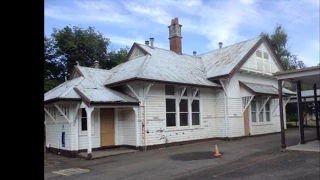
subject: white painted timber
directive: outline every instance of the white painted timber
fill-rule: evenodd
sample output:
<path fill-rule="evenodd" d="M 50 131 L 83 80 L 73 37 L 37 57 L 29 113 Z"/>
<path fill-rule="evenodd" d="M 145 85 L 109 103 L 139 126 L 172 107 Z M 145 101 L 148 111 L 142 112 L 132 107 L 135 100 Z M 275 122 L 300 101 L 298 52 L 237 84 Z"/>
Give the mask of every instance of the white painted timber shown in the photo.
<path fill-rule="evenodd" d="M 92 148 L 95 148 L 100 147 L 100 109 L 97 108 L 96 107 L 92 113 L 92 134 L 91 138 L 92 144 Z M 88 140 L 87 131 L 81 131 L 81 111 L 78 112 L 80 113 L 79 118 L 78 129 L 79 133 L 78 138 L 79 136 L 78 144 L 79 142 L 79 148 L 80 150 L 89 148 L 88 147 Z"/>
<path fill-rule="evenodd" d="M 269 75 L 271 75 L 276 72 L 281 71 L 281 68 L 279 64 L 276 60 L 271 51 L 267 45 L 265 41 L 264 43 L 263 43 L 259 46 L 257 50 L 261 52 L 262 52 L 262 58 L 257 56 L 255 51 L 250 57 L 244 64 L 241 68 L 241 69 L 259 73 L 263 73 Z M 264 57 L 264 53 L 267 53 L 268 55 L 268 59 L 265 59 Z"/>
<path fill-rule="evenodd" d="M 117 140 L 119 145 L 130 145 L 135 146 L 136 144 L 136 128 L 135 113 L 133 109 L 131 108 L 119 108 L 117 113 L 118 115 L 118 119 L 117 126 L 118 124 L 117 131 L 118 129 L 117 134 L 118 135 Z"/>

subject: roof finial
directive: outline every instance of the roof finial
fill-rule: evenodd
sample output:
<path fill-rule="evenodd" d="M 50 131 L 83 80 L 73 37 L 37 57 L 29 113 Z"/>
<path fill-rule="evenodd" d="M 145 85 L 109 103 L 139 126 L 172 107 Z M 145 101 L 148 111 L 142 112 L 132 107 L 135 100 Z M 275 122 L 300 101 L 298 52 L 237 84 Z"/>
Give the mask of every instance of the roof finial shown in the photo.
<path fill-rule="evenodd" d="M 97 68 L 98 70 L 99 66 L 99 61 L 95 60 L 94 63 L 95 68 Z"/>

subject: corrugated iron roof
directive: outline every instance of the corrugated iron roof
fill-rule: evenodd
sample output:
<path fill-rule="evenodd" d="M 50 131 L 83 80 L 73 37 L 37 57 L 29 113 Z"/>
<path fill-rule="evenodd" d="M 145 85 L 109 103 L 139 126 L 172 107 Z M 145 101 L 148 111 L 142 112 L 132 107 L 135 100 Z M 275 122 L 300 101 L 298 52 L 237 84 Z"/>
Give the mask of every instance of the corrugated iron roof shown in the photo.
<path fill-rule="evenodd" d="M 286 94 L 290 95 L 288 94 L 292 95 L 296 95 L 296 92 L 290 91 L 289 89 L 283 88 L 282 87 L 282 91 L 285 95 Z"/>
<path fill-rule="evenodd" d="M 80 99 L 83 95 L 91 102 L 136 102 L 138 103 L 139 101 L 130 96 L 105 87 L 103 84 L 106 78 L 108 78 L 112 73 L 108 70 L 99 69 L 86 67 L 78 66 L 79 69 L 83 75 L 83 77 L 81 76 L 65 82 L 48 92 L 44 94 L 44 102 L 52 99 L 61 98 L 67 99 L 70 98 L 78 98 Z M 80 92 L 80 94 L 74 89 L 77 88 Z"/>
<path fill-rule="evenodd" d="M 128 80 L 133 78 L 144 79 L 177 83 L 215 87 L 221 87 L 217 84 L 208 80 L 207 79 L 205 69 L 200 57 L 185 55 L 184 54 L 180 55 L 172 51 L 155 47 L 153 49 L 149 46 L 141 44 L 137 44 L 141 47 L 147 51 L 151 55 L 146 55 L 134 58 L 120 65 L 113 70 L 114 74 L 109 77 L 104 85 L 109 85 L 118 82 Z"/>
<path fill-rule="evenodd" d="M 111 70 L 115 73 L 106 80 L 105 85 L 108 85 L 136 78 L 139 79 L 145 79 L 163 81 L 198 85 L 215 87 L 219 87 L 221 86 L 208 80 L 208 78 L 219 77 L 217 76 L 227 75 L 233 71 L 240 62 L 249 52 L 264 36 L 258 36 L 260 37 L 241 42 L 197 56 L 186 55 L 184 54 L 180 55 L 170 50 L 154 47 L 153 48 L 147 45 L 135 43 L 133 47 L 138 47 L 149 53 L 132 59 L 131 59 Z"/>
<path fill-rule="evenodd" d="M 279 93 L 278 94 L 278 89 L 272 85 L 259 84 L 246 82 L 242 81 L 239 82 L 243 84 L 253 92 L 258 94 L 275 95 L 277 96 Z M 289 95 L 293 95 L 296 93 L 284 88 L 282 88 L 282 92 L 285 94 Z"/>
<path fill-rule="evenodd" d="M 65 99 L 72 98 L 79 98 L 80 100 L 80 96 L 75 92 L 73 88 L 81 82 L 84 78 L 83 77 L 79 77 L 74 79 L 73 79 L 65 82 L 52 89 L 44 94 L 44 101 L 46 101 L 57 98 L 67 98 Z"/>
<path fill-rule="evenodd" d="M 205 69 L 207 78 L 211 78 L 224 75 L 228 75 L 240 62 L 243 58 L 263 36 L 260 36 L 260 37 L 245 41 L 241 42 L 228 46 L 203 54 L 199 55 L 201 58 L 204 64 Z"/>

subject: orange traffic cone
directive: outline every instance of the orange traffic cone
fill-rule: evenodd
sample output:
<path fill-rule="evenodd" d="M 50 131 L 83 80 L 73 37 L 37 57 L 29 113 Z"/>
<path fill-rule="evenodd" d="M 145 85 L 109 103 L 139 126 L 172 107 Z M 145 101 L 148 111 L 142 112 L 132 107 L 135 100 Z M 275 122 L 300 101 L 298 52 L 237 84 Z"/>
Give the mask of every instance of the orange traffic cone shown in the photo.
<path fill-rule="evenodd" d="M 215 152 L 214 156 L 219 157 L 223 155 L 219 153 L 221 152 L 219 152 L 217 144 L 215 144 Z"/>

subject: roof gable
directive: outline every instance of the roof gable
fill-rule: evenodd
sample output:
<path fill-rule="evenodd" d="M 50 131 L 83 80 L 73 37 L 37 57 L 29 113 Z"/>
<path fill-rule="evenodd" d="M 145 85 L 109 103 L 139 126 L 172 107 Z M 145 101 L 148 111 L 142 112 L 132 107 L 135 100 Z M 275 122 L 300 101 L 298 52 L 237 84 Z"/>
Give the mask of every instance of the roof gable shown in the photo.
<path fill-rule="evenodd" d="M 254 52 L 243 65 L 240 69 L 250 71 L 257 72 L 265 74 L 272 75 L 272 73 L 279 72 L 277 71 L 282 71 L 282 67 L 281 66 L 274 56 L 265 40 Z"/>
<path fill-rule="evenodd" d="M 282 70 L 285 70 L 279 58 L 271 47 L 270 43 L 265 35 L 262 35 L 257 38 L 245 41 L 229 46 L 220 49 L 201 55 L 201 57 L 205 65 L 208 79 L 213 80 L 218 79 L 223 77 L 227 77 L 229 78 L 233 76 L 244 64 L 257 49 L 260 45 L 264 43 L 267 48 L 268 48 L 270 53 L 277 63 Z"/>
<path fill-rule="evenodd" d="M 212 51 L 208 53 L 200 55 L 204 64 L 206 68 L 206 72 L 207 78 L 212 79 L 219 79 L 219 77 L 223 76 L 227 76 L 229 77 L 231 73 L 235 72 L 236 68 L 240 65 L 241 66 L 241 62 L 243 62 L 243 59 L 247 58 L 248 55 L 256 45 L 262 42 L 262 40 L 260 36 L 259 38 L 257 38 L 241 42 L 236 44 Z"/>
<path fill-rule="evenodd" d="M 126 62 L 136 57 L 137 57 L 149 54 L 149 55 L 151 54 L 144 49 L 137 43 L 134 43 L 129 51 L 129 52 L 124 62 Z"/>

